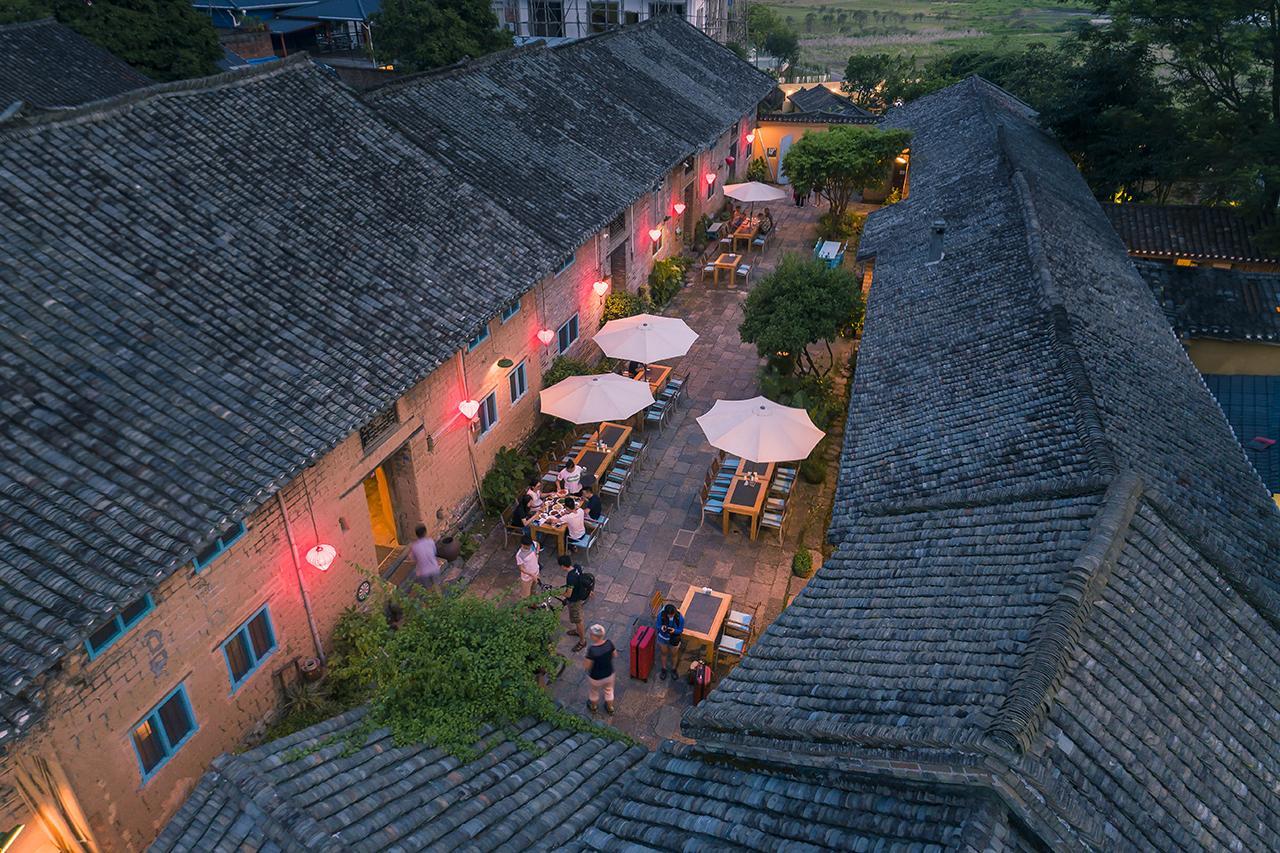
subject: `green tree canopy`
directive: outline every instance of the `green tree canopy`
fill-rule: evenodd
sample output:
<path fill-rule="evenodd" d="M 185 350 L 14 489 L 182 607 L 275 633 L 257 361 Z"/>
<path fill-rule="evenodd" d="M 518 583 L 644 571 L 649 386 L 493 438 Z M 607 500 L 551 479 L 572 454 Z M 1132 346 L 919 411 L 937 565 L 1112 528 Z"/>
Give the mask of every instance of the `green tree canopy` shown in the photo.
<path fill-rule="evenodd" d="M 500 28 L 488 0 L 385 0 L 380 11 L 371 17 L 375 46 L 379 55 L 389 57 L 399 71 L 420 71 L 447 65 L 468 57 L 474 58 L 512 45 L 511 32 Z"/>
<path fill-rule="evenodd" d="M 817 367 L 807 350 L 808 345 L 822 341 L 828 344 L 844 330 L 860 323 L 863 311 L 861 284 L 857 276 L 842 267 L 832 268 L 821 262 L 790 253 L 782 258 L 776 270 L 763 278 L 749 294 L 744 307 L 744 318 L 739 328 L 741 340 L 755 344 L 761 357 L 777 357 L 782 354 L 793 360 L 800 373 L 826 373 Z"/>
<path fill-rule="evenodd" d="M 784 171 L 796 188 L 803 192 L 816 191 L 829 200 L 832 220 L 841 222 L 853 196 L 865 188 L 878 185 L 887 175 L 890 161 L 906 147 L 910 138 L 909 131 L 898 129 L 883 130 L 866 125 L 842 125 L 833 127 L 824 132 L 808 132 L 791 146 L 784 158 Z"/>
<path fill-rule="evenodd" d="M 751 3 L 748 7 L 746 16 L 748 41 L 758 51 L 763 51 L 766 40 L 770 34 L 776 30 L 783 29 L 785 25 L 781 17 L 769 7 L 759 3 Z"/>
<path fill-rule="evenodd" d="M 193 8 L 189 0 L 97 0 L 91 3 L 83 0 L 0 0 L 0 24 L 47 17 L 54 18 L 123 60 L 142 73 L 158 81 L 175 80 L 217 73 L 216 61 L 222 56 L 215 29 L 208 18 Z"/>
<path fill-rule="evenodd" d="M 883 53 L 871 54 L 854 54 L 849 57 L 841 87 L 854 102 L 866 109 L 879 112 L 884 110 L 903 94 L 917 75 L 914 58 Z"/>

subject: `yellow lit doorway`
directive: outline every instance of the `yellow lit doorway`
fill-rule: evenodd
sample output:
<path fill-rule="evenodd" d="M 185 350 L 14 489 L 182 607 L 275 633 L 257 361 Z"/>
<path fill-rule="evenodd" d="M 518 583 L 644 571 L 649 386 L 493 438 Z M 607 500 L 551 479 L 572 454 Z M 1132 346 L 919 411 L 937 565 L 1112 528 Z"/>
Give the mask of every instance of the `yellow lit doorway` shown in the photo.
<path fill-rule="evenodd" d="M 377 559 L 380 565 L 399 548 L 400 543 L 397 537 L 395 515 L 387 476 L 383 467 L 379 466 L 363 483 L 371 524 Z"/>

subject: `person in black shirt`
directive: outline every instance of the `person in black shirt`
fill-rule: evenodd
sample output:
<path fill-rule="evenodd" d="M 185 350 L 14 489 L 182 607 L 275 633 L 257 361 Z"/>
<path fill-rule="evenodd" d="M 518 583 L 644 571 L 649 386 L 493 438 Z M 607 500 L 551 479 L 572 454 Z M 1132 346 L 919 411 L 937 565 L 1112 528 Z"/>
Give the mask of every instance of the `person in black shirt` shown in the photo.
<path fill-rule="evenodd" d="M 589 632 L 590 645 L 583 660 L 583 667 L 587 672 L 589 687 L 588 706 L 593 713 L 597 710 L 599 696 L 603 693 L 606 713 L 613 714 L 615 709 L 613 704 L 615 679 L 614 662 L 617 652 L 611 641 L 606 639 L 604 626 L 594 623 Z"/>
<path fill-rule="evenodd" d="M 565 601 L 570 621 L 573 627 L 566 632 L 569 636 L 579 637 L 579 642 L 573 647 L 573 652 L 581 651 L 586 645 L 586 632 L 584 626 L 584 606 L 591 593 L 592 577 L 584 573 L 581 566 L 573 563 L 569 555 L 562 555 L 558 557 L 558 564 L 566 571 L 565 588 L 569 593 Z"/>
<path fill-rule="evenodd" d="M 603 508 L 603 502 L 599 495 L 595 493 L 594 485 L 584 485 L 583 490 L 584 499 L 582 503 L 587 515 L 587 520 L 591 522 L 598 522 L 604 517 Z"/>
<path fill-rule="evenodd" d="M 531 497 L 527 494 L 522 494 L 512 514 L 512 527 L 522 527 L 525 534 L 530 534 L 531 531 L 528 525 L 528 520 L 533 513 L 530 507 Z"/>

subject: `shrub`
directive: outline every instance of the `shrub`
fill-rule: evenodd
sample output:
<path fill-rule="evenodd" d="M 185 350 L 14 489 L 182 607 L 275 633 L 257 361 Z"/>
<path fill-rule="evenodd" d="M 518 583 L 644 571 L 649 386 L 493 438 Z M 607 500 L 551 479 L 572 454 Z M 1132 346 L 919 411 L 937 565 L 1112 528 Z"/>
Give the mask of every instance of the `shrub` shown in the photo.
<path fill-rule="evenodd" d="M 645 312 L 648 307 L 646 302 L 640 295 L 631 293 L 627 291 L 613 291 L 606 297 L 602 317 L 602 324 L 611 320 L 632 316 Z"/>
<path fill-rule="evenodd" d="M 749 181 L 764 182 L 770 180 L 770 175 L 768 166 L 764 158 L 757 157 L 750 161 L 747 169 L 746 176 Z"/>
<path fill-rule="evenodd" d="M 827 473 L 825 458 L 825 453 L 827 445 L 827 438 L 823 437 L 818 443 L 808 457 L 801 463 L 799 471 L 802 478 L 808 483 L 816 485 L 825 481 Z"/>
<path fill-rule="evenodd" d="M 558 614 L 549 610 L 530 610 L 524 602 L 500 603 L 466 593 L 432 597 L 429 603 L 393 592 L 393 600 L 403 609 L 404 618 L 397 630 L 392 630 L 381 607 L 345 613 L 339 625 L 350 642 L 330 658 L 330 680 L 369 705 L 362 734 L 386 725 L 398 745 L 422 742 L 444 750 L 461 761 L 474 760 L 483 728 L 508 729 L 525 716 L 619 740 L 626 736 L 560 709 L 538 682 L 539 675 L 558 669 L 553 647 L 558 628 Z M 523 749 L 533 745 L 516 740 Z"/>
<path fill-rule="evenodd" d="M 814 570 L 812 557 L 809 551 L 806 549 L 796 552 L 793 556 L 791 566 L 793 574 L 797 577 L 802 578 L 808 578 L 813 574 Z"/>
<path fill-rule="evenodd" d="M 846 212 L 837 222 L 829 211 L 820 215 L 818 219 L 817 233 L 820 238 L 826 240 L 844 241 L 850 240 L 850 249 L 855 250 L 866 221 L 866 215 L 853 212 Z"/>
<path fill-rule="evenodd" d="M 835 392 L 829 376 L 808 374 L 794 375 L 782 372 L 771 365 L 766 365 L 758 375 L 761 395 L 779 404 L 806 409 L 814 424 L 825 431 L 839 412 L 842 401 Z"/>
<path fill-rule="evenodd" d="M 673 257 L 656 262 L 648 280 L 649 295 L 653 305 L 659 308 L 666 305 L 683 286 L 688 263 L 687 259 L 680 257 Z"/>
<path fill-rule="evenodd" d="M 581 360 L 559 355 L 552 363 L 542 376 L 542 385 L 545 389 L 571 376 L 592 374 L 597 371 L 591 363 Z"/>
<path fill-rule="evenodd" d="M 460 551 L 460 558 L 465 562 L 479 550 L 480 545 L 480 541 L 475 535 L 468 531 L 461 532 Z M 522 481 L 521 486 L 524 486 Z"/>
<path fill-rule="evenodd" d="M 486 511 L 491 515 L 497 515 L 511 507 L 534 471 L 534 464 L 526 454 L 505 447 L 499 449 L 492 466 L 483 479 L 481 486 L 481 497 Z M 466 548 L 466 537 L 464 536 L 462 545 Z"/>

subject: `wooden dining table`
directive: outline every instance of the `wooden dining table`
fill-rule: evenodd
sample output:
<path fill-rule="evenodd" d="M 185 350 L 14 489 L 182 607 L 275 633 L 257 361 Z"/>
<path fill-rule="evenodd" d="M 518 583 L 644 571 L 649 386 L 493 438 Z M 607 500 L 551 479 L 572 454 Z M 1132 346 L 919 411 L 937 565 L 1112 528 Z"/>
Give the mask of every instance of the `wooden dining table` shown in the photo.
<path fill-rule="evenodd" d="M 686 594 L 680 608 L 684 621 L 683 638 L 706 646 L 708 664 L 714 665 L 716 650 L 722 626 L 732 604 L 732 598 L 730 594 L 702 587 L 691 587 Z"/>
<path fill-rule="evenodd" d="M 575 457 L 575 461 L 594 477 L 597 484 L 602 481 L 609 468 L 625 446 L 633 431 L 632 427 L 612 422 L 603 422 Z"/>
<path fill-rule="evenodd" d="M 775 469 L 775 463 L 756 463 L 744 459 L 739 462 L 737 470 L 729 485 L 724 503 L 723 518 L 723 533 L 729 535 L 730 515 L 746 516 L 750 522 L 750 539 L 755 540 L 758 535 L 760 519 Z M 750 478 L 754 474 L 756 479 Z"/>
<path fill-rule="evenodd" d="M 568 554 L 567 541 L 567 527 L 562 523 L 556 524 L 557 517 L 548 510 L 545 514 L 541 513 L 529 519 L 527 523 L 535 535 L 544 534 L 553 537 L 555 541 L 558 555 Z M 548 495 L 545 499 L 548 505 L 555 505 L 557 513 L 561 508 L 556 497 Z"/>
<path fill-rule="evenodd" d="M 738 246 L 739 239 L 744 242 L 744 251 L 749 250 L 751 246 L 751 242 L 758 234 L 760 227 L 760 221 L 752 219 L 746 221 L 733 231 L 731 238 L 731 247 L 736 253 Z"/>
<path fill-rule="evenodd" d="M 718 287 L 720 274 L 721 270 L 728 270 L 731 283 L 737 267 L 743 258 L 742 255 L 734 253 L 722 253 L 717 258 L 714 263 L 713 285 Z"/>

